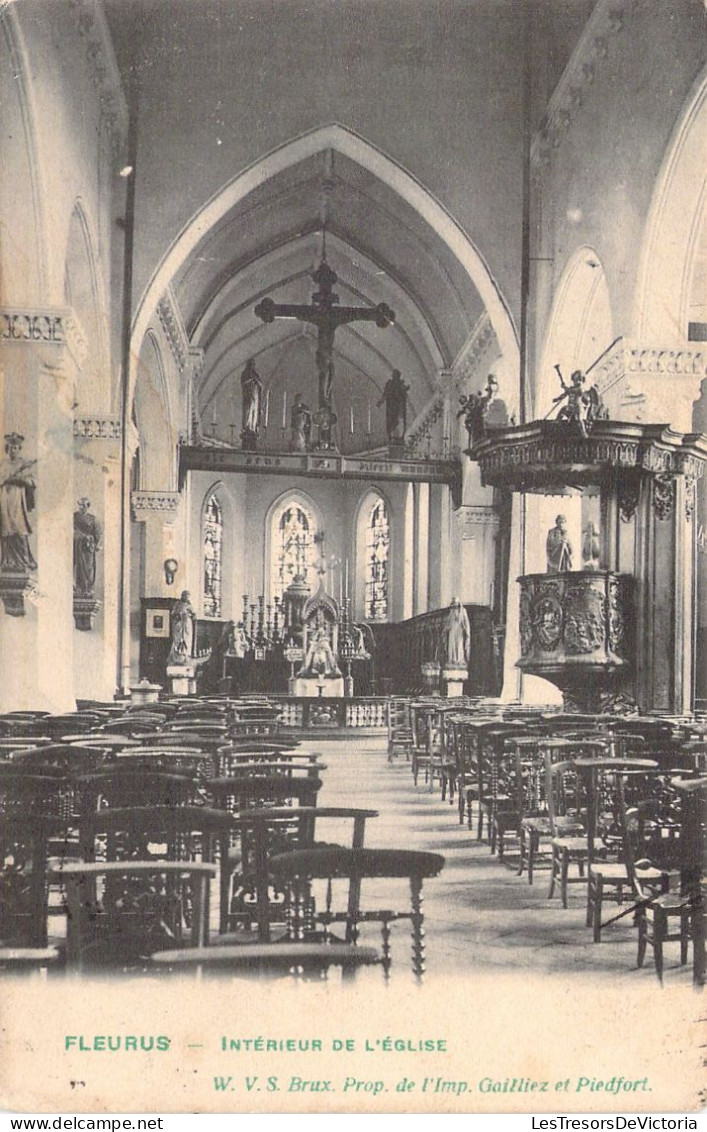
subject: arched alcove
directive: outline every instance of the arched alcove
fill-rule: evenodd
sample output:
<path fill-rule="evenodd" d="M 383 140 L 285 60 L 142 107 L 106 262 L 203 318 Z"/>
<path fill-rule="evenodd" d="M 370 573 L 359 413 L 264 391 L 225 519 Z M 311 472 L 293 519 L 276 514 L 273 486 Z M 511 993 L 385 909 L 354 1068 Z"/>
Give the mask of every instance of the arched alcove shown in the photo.
<path fill-rule="evenodd" d="M 232 619 L 238 610 L 234 585 L 236 540 L 237 534 L 233 502 L 229 489 L 222 481 L 217 481 L 210 486 L 203 496 L 200 512 L 197 549 L 199 561 L 199 608 L 203 617 L 221 620 Z M 210 601 L 209 580 L 215 582 Z"/>
<path fill-rule="evenodd" d="M 394 577 L 392 567 L 393 560 L 392 549 L 393 515 L 390 503 L 383 492 L 376 487 L 370 487 L 361 498 L 357 510 L 355 529 L 355 548 L 353 577 L 355 581 L 354 607 L 361 620 L 384 622 L 392 619 Z"/>
<path fill-rule="evenodd" d="M 656 184 L 646 225 L 637 280 L 633 335 L 637 340 L 664 346 L 683 343 L 688 336 L 688 325 L 695 300 L 695 280 L 701 263 L 704 272 L 706 202 L 707 198 L 707 166 L 705 162 L 705 138 L 707 134 L 707 67 L 699 77 L 675 127 Z"/>
<path fill-rule="evenodd" d="M 70 218 L 64 268 L 64 299 L 66 306 L 72 309 L 82 329 L 86 343 L 86 355 L 77 379 L 76 397 L 78 404 L 78 411 L 84 413 L 104 407 L 109 401 L 110 395 L 108 367 L 106 363 L 106 339 L 105 312 L 100 297 L 94 240 L 82 201 L 76 201 Z"/>
<path fill-rule="evenodd" d="M 264 592 L 267 600 L 271 602 L 275 596 L 280 597 L 297 573 L 303 573 L 313 592 L 317 585 L 313 564 L 319 553 L 314 538 L 322 529 L 322 519 L 320 510 L 313 498 L 301 490 L 290 490 L 278 497 L 268 509 L 265 519 Z"/>
<path fill-rule="evenodd" d="M 140 463 L 141 489 L 172 490 L 176 487 L 176 436 L 169 410 L 169 401 L 165 371 L 160 344 L 153 331 L 148 330 L 143 340 L 137 363 L 137 379 L 135 388 L 134 405 L 140 443 L 141 458 Z"/>
<path fill-rule="evenodd" d="M 585 373 L 614 340 L 610 294 L 607 280 L 599 255 L 590 247 L 585 246 L 576 250 L 569 259 L 560 277 L 550 315 L 535 386 L 533 418 L 544 417 L 553 408 L 553 399 L 563 392 L 555 367 L 558 364 L 567 383 L 573 370 L 580 369 Z"/>
<path fill-rule="evenodd" d="M 9 3 L 0 9 L 0 105 L 2 109 L 0 132 L 0 147 L 6 156 L 0 181 L 0 226 L 2 233 L 0 244 L 0 277 L 4 304 L 39 303 L 46 302 L 47 260 L 47 245 L 35 123 L 36 118 L 32 95 L 32 68 L 28 59 L 19 22 L 18 6 Z"/>

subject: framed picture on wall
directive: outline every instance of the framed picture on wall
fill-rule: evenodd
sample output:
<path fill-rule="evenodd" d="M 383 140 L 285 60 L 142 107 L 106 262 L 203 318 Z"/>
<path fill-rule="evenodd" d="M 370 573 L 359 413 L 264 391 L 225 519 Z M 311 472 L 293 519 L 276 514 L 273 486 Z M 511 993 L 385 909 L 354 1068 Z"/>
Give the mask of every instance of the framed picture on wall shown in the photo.
<path fill-rule="evenodd" d="M 147 637 L 156 638 L 168 638 L 170 635 L 170 614 L 168 609 L 150 609 L 148 608 L 146 612 L 146 626 L 145 631 Z"/>

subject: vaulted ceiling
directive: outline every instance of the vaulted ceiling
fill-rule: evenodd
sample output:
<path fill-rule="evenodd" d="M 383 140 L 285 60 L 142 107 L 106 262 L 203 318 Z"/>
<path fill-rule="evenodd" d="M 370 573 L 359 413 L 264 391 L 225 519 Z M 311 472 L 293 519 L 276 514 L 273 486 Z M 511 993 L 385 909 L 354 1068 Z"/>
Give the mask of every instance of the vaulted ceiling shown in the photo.
<path fill-rule="evenodd" d="M 453 253 L 420 215 L 389 187 L 351 159 L 330 150 L 297 163 L 258 187 L 207 232 L 174 279 L 173 291 L 192 343 L 204 349 L 205 359 L 200 391 L 201 417 L 209 420 L 215 406 L 220 420 L 223 395 L 251 356 L 267 386 L 276 386 L 280 397 L 291 373 L 301 382 L 308 366 L 314 380 L 315 331 L 309 325 L 285 319 L 266 325 L 254 315 L 254 306 L 265 294 L 280 302 L 310 303 L 314 285 L 310 275 L 322 254 L 322 214 L 326 212 L 326 256 L 339 278 L 336 290 L 342 304 L 368 307 L 385 301 L 397 314 L 394 326 L 383 331 L 370 322 L 354 322 L 338 329 L 335 341 L 335 370 L 339 388 L 346 384 L 347 413 L 352 403 L 358 420 L 366 402 L 377 399 L 393 368 L 399 368 L 410 385 L 411 410 L 422 407 L 431 394 L 440 368 L 451 364 L 484 309 L 477 291 Z M 305 395 L 316 395 L 312 383 Z"/>

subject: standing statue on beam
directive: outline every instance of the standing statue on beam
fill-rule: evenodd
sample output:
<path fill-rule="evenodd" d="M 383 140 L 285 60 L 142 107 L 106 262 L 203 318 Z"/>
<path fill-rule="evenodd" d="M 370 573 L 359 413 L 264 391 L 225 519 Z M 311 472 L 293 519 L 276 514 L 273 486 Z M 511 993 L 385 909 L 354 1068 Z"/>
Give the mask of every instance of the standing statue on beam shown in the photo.
<path fill-rule="evenodd" d="M 398 369 L 394 369 L 391 378 L 387 381 L 380 399 L 378 403 L 378 407 L 385 403 L 386 411 L 386 431 L 389 444 L 404 444 L 407 422 L 407 395 L 410 387 L 404 382 Z"/>
<path fill-rule="evenodd" d="M 256 447 L 263 416 L 263 385 L 255 366 L 254 360 L 250 357 L 241 375 L 242 409 L 242 430 L 241 437 L 243 450 L 253 451 Z"/>

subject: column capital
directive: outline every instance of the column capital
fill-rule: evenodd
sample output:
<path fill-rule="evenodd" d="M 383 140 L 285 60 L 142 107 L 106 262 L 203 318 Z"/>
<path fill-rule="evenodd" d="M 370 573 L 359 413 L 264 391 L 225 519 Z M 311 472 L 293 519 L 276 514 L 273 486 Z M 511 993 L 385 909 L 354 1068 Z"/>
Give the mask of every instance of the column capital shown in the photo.
<path fill-rule="evenodd" d="M 43 347 L 64 347 L 68 349 L 76 365 L 80 368 L 86 356 L 87 346 L 86 337 L 72 308 L 58 307 L 14 306 L 16 307 L 0 307 L 0 346 L 7 347 L 34 344 Z"/>
<path fill-rule="evenodd" d="M 170 523 L 175 520 L 181 499 L 179 492 L 163 491 L 147 491 L 139 490 L 131 492 L 131 503 L 134 516 L 137 522 L 145 522 L 152 518 L 159 517 L 163 522 Z"/>
<path fill-rule="evenodd" d="M 73 422 L 73 434 L 75 439 L 106 441 L 120 440 L 122 436 L 122 427 L 120 417 L 116 415 L 101 415 L 96 414 L 86 417 L 76 417 Z"/>
<path fill-rule="evenodd" d="M 480 526 L 497 528 L 500 524 L 500 517 L 493 505 L 470 504 L 462 504 L 457 511 L 457 520 L 460 530 L 462 539 L 473 539 L 476 533 L 475 529 Z"/>
<path fill-rule="evenodd" d="M 677 345 L 663 346 L 622 338 L 616 340 L 591 370 L 591 377 L 607 406 L 611 419 L 640 423 L 669 423 L 675 429 L 688 433 L 692 432 L 692 407 L 700 395 L 701 383 L 707 376 L 707 345 L 687 342 Z"/>

